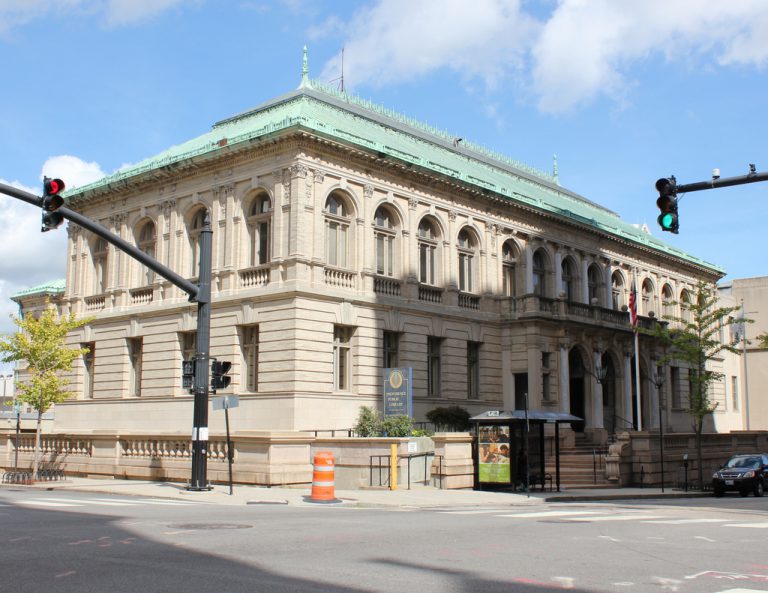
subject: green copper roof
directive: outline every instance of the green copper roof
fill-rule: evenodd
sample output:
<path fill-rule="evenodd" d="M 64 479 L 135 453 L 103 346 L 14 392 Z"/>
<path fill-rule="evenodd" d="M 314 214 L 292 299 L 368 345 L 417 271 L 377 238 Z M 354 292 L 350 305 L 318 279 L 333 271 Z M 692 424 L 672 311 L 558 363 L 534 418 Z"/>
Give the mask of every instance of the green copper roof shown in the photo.
<path fill-rule="evenodd" d="M 225 153 L 241 143 L 257 143 L 284 130 L 301 129 L 448 177 L 495 195 L 599 230 L 610 235 L 648 247 L 720 273 L 722 269 L 683 252 L 644 232 L 639 228 L 624 221 L 614 212 L 558 185 L 556 170 L 551 174 L 540 171 L 402 115 L 308 79 L 303 69 L 302 83 L 299 89 L 248 111 L 216 123 L 209 132 L 89 185 L 65 193 L 70 199 L 152 171 L 191 159 L 206 160 Z"/>
<path fill-rule="evenodd" d="M 65 279 L 59 279 L 57 280 L 53 280 L 35 287 L 26 289 L 10 297 L 13 301 L 23 297 L 48 294 L 59 294 L 64 292 L 66 283 Z"/>

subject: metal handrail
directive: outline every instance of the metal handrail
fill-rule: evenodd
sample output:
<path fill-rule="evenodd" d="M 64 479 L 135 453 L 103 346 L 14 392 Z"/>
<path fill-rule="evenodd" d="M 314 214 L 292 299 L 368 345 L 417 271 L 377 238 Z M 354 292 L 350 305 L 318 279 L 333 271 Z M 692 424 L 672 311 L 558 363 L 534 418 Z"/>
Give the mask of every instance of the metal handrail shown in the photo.
<path fill-rule="evenodd" d="M 391 459 L 391 455 L 371 455 L 369 458 L 369 486 L 373 488 L 373 481 L 374 469 L 373 460 L 378 459 L 378 471 L 379 475 L 378 486 L 391 485 L 390 479 L 392 474 Z M 428 470 L 428 457 L 430 456 L 439 458 L 440 478 L 440 487 L 442 490 L 442 455 L 436 455 L 434 451 L 410 454 L 398 454 L 398 466 L 399 460 L 404 459 L 408 460 L 407 470 L 408 474 L 408 489 L 411 490 L 411 460 L 415 458 L 424 457 L 425 469 L 425 477 L 424 484 L 429 484 L 430 476 Z M 386 484 L 382 483 L 382 470 L 383 466 L 381 461 L 382 457 L 391 461 L 387 464 L 388 471 Z"/>

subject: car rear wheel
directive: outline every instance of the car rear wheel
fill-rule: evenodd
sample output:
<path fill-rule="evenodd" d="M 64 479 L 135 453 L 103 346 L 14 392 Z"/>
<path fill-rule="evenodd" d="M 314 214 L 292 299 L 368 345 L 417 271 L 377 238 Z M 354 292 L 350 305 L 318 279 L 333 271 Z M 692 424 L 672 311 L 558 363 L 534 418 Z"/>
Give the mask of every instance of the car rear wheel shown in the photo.
<path fill-rule="evenodd" d="M 757 481 L 757 482 L 754 488 L 754 495 L 757 497 L 762 497 L 764 493 L 764 485 L 762 481 Z"/>

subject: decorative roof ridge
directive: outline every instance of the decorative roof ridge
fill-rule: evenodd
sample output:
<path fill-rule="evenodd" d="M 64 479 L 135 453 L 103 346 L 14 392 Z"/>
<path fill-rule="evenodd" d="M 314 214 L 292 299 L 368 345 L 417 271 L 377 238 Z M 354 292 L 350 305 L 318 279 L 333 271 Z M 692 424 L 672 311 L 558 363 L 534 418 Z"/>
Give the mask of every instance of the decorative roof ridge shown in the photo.
<path fill-rule="evenodd" d="M 55 293 L 60 293 L 64 292 L 66 285 L 66 279 L 55 279 L 31 288 L 24 289 L 15 294 L 10 297 L 13 301 L 20 297 L 31 296 L 36 294 Z"/>
<path fill-rule="evenodd" d="M 452 143 L 457 149 L 460 143 L 462 148 L 472 151 L 531 174 L 558 185 L 557 175 L 543 171 L 472 141 L 468 141 L 447 131 L 428 124 L 390 108 L 385 107 L 368 99 L 339 90 L 328 84 L 312 79 L 310 83 L 310 88 L 390 119 L 420 131 Z"/>

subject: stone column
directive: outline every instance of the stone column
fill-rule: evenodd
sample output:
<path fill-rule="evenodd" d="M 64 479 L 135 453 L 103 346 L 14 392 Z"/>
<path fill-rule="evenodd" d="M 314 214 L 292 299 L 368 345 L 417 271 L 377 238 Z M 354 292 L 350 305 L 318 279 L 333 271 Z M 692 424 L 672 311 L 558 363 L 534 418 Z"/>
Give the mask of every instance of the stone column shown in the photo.
<path fill-rule="evenodd" d="M 582 303 L 589 304 L 589 288 L 588 275 L 589 261 L 586 259 L 582 259 L 581 264 L 580 284 L 581 286 L 581 296 L 580 300 Z"/>
<path fill-rule="evenodd" d="M 555 278 L 554 297 L 557 298 L 561 292 L 565 292 L 563 285 L 562 272 L 562 253 L 560 249 L 557 249 L 555 253 L 554 260 L 554 272 Z"/>
<path fill-rule="evenodd" d="M 625 353 L 624 360 L 624 364 L 623 399 L 623 404 L 621 416 L 628 422 L 632 422 L 633 409 L 632 394 L 632 361 L 630 353 Z"/>
<path fill-rule="evenodd" d="M 536 246 L 529 242 L 524 252 L 525 256 L 525 294 L 529 294 L 533 293 L 533 252 Z"/>
<path fill-rule="evenodd" d="M 560 410 L 565 413 L 570 413 L 570 395 L 569 372 L 569 350 L 567 344 L 561 344 L 559 348 L 559 361 L 558 365 L 560 400 Z"/>
<path fill-rule="evenodd" d="M 603 407 L 603 391 L 602 384 L 597 381 L 597 378 L 593 371 L 592 378 L 593 402 L 592 409 L 592 427 L 598 429 L 604 428 Z M 593 369 L 597 369 L 601 364 L 601 353 L 598 351 L 593 351 Z"/>

